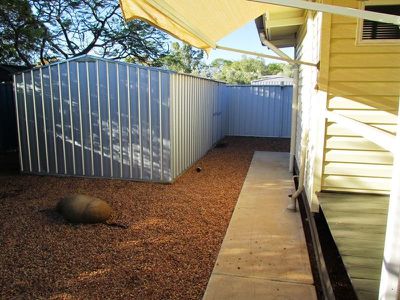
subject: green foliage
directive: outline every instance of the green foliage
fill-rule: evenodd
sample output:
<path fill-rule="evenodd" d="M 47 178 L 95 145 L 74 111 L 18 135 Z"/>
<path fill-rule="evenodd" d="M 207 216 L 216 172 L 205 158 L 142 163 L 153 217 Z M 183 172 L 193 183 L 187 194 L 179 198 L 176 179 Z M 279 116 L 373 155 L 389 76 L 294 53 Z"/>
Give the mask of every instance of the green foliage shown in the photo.
<path fill-rule="evenodd" d="M 70 58 L 90 53 L 104 57 L 115 59 L 121 59 L 128 58 L 132 61 L 151 65 L 157 63 L 167 52 L 165 41 L 167 36 L 157 29 L 141 21 L 137 20 L 126 23 L 123 18 L 117 1 L 96 0 L 18 0 L 11 1 L 0 0 L 0 30 L 1 34 L 0 51 L 0 62 L 18 62 L 22 61 L 27 65 L 31 65 L 40 60 L 42 64 L 51 59 Z"/>
<path fill-rule="evenodd" d="M 44 35 L 44 33 L 32 12 L 28 1 L 24 0 L 12 0 L 14 1 L 0 0 L 0 63 L 21 64 L 21 60 L 24 65 L 30 66 L 35 56 L 35 52 L 40 51 L 40 43 Z"/>
<path fill-rule="evenodd" d="M 163 67 L 168 69 L 174 71 L 198 75 L 205 77 L 211 78 L 233 84 L 248 84 L 253 80 L 266 75 L 273 75 L 277 74 L 291 76 L 291 66 L 283 63 L 276 63 L 266 64 L 262 58 L 249 58 L 244 56 L 240 61 L 232 61 L 221 58 L 215 59 L 207 66 L 203 61 L 203 51 L 199 50 L 195 50 L 190 46 L 185 44 L 181 45 L 176 42 L 172 43 L 171 52 L 160 60 Z"/>
<path fill-rule="evenodd" d="M 233 61 L 220 58 L 214 60 L 207 66 L 203 61 L 203 51 L 199 50 L 194 50 L 191 46 L 174 42 L 171 46 L 171 52 L 160 60 L 162 66 L 170 70 L 180 72 L 198 75 L 209 78 L 211 78 L 233 84 L 249 84 L 251 81 L 267 75 L 284 75 L 290 77 L 292 76 L 292 69 L 291 65 L 282 63 L 274 63 L 266 64 L 263 58 L 249 58 L 244 55 L 240 61 Z"/>
<path fill-rule="evenodd" d="M 293 75 L 292 65 L 288 64 L 280 63 L 271 63 L 267 65 L 269 74 L 267 75 L 283 75 L 288 77 L 292 77 Z"/>
<path fill-rule="evenodd" d="M 219 59 L 214 60 L 210 65 L 212 76 L 215 79 L 234 84 L 249 84 L 251 81 L 261 77 L 262 76 L 280 74 L 288 76 L 291 76 L 291 68 L 289 65 L 281 63 L 272 63 L 267 65 L 263 59 L 259 58 L 250 58 L 244 57 L 239 61 L 231 61 L 227 60 Z"/>
<path fill-rule="evenodd" d="M 217 59 L 207 66 L 203 61 L 204 54 L 203 50 L 196 50 L 187 44 L 172 43 L 170 52 L 166 47 L 166 35 L 157 29 L 141 21 L 137 20 L 126 23 L 123 18 L 117 1 L 99 0 L 0 0 L 0 63 L 24 64 L 30 66 L 40 62 L 44 64 L 50 61 L 62 58 L 66 59 L 90 53 L 103 57 L 115 59 L 124 59 L 131 62 L 163 67 L 174 71 L 195 74 L 231 83 L 246 84 L 262 76 L 276 74 L 292 75 L 290 65 L 279 63 L 274 63 L 266 65 L 264 59 L 243 57 L 240 61 L 231 61 L 223 59 Z"/>
<path fill-rule="evenodd" d="M 202 50 L 195 50 L 190 46 L 186 44 L 181 45 L 177 42 L 173 42 L 171 46 L 171 52 L 161 59 L 162 65 L 166 68 L 173 71 L 192 74 L 200 74 L 205 66 L 202 60 L 204 55 Z"/>

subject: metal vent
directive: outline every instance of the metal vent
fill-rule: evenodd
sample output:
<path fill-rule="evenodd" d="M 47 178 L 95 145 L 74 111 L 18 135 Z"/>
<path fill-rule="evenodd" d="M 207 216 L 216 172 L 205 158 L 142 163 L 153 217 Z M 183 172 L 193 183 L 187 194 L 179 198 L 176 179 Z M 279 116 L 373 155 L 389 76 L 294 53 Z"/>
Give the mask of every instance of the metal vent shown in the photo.
<path fill-rule="evenodd" d="M 364 20 L 363 25 L 362 40 L 381 40 L 396 39 L 400 39 L 400 30 L 399 26 L 392 24 L 377 22 L 368 20 Z M 369 6 L 365 6 L 365 10 L 370 11 L 389 14 L 396 15 L 400 15 L 400 5 L 373 5 Z"/>

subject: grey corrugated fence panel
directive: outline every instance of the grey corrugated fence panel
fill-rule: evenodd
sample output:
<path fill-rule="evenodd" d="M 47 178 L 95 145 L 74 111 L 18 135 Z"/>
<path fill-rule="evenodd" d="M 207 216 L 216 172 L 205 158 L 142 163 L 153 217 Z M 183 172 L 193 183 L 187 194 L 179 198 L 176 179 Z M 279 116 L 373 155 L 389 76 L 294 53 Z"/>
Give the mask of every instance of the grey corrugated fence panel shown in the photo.
<path fill-rule="evenodd" d="M 281 137 L 286 138 L 290 137 L 291 119 L 292 86 L 280 86 L 238 85 L 236 86 L 227 86 L 228 118 L 228 126 L 227 135 L 240 136 L 271 137 Z"/>
<path fill-rule="evenodd" d="M 18 146 L 17 138 L 17 132 L 16 117 L 14 99 L 13 87 L 12 83 L 5 82 L 7 83 L 0 83 L 0 152 L 5 151 L 16 150 Z"/>
<path fill-rule="evenodd" d="M 56 64 L 15 75 L 17 122 L 19 129 L 20 159 L 21 171 L 33 173 L 101 177 L 168 182 L 172 180 L 170 147 L 170 72 L 110 61 L 92 59 L 88 61 L 74 60 Z"/>
<path fill-rule="evenodd" d="M 219 82 L 190 75 L 180 74 L 155 68 L 145 67 L 90 57 L 86 57 L 54 64 L 15 75 L 15 92 L 21 170 L 30 173 L 84 176 L 170 182 L 200 158 L 215 144 L 227 134 L 237 135 L 288 137 L 290 132 L 291 87 L 272 86 L 228 86 Z"/>
<path fill-rule="evenodd" d="M 173 127 L 172 128 L 172 149 L 173 177 L 178 176 L 200 158 L 219 140 L 224 137 L 225 134 L 222 122 L 222 99 L 220 95 L 222 92 L 223 84 L 217 82 L 186 75 L 182 74 L 171 74 L 172 85 L 171 98 L 172 120 Z"/>

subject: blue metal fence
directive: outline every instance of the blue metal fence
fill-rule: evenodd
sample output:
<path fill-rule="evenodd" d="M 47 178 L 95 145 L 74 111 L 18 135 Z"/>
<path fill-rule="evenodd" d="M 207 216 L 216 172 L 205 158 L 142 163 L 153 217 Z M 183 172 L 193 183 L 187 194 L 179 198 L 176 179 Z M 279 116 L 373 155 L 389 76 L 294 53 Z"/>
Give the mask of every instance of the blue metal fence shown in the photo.
<path fill-rule="evenodd" d="M 290 137 L 291 121 L 292 86 L 282 86 L 278 85 L 274 86 L 267 85 L 263 86 L 259 85 L 232 85 L 226 87 L 226 96 L 228 99 L 228 114 L 227 135 L 236 136 L 274 137 L 279 137 L 286 138 Z"/>

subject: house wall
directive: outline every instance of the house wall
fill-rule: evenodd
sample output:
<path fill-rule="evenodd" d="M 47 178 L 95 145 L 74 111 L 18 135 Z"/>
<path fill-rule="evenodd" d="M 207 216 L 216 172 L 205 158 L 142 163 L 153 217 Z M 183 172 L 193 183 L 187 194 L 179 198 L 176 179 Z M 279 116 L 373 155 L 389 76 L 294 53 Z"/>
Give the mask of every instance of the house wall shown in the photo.
<path fill-rule="evenodd" d="M 299 97 L 295 156 L 300 167 L 302 138 L 308 133 L 306 165 L 305 191 L 312 204 L 318 202 L 316 193 L 320 191 L 337 191 L 387 194 L 390 190 L 391 172 L 393 160 L 391 153 L 372 142 L 328 119 L 323 119 L 323 111 L 326 109 L 391 133 L 395 133 L 395 128 L 400 87 L 400 43 L 385 44 L 381 41 L 376 44 L 361 44 L 357 42 L 358 24 L 355 18 L 307 12 L 305 23 L 298 33 L 298 45 L 296 51 L 296 58 L 307 61 L 319 62 L 319 69 L 300 66 L 299 87 Z M 361 2 L 353 0 L 327 0 L 323 3 L 360 8 Z"/>
<path fill-rule="evenodd" d="M 315 162 L 315 158 L 318 154 L 317 140 L 319 135 L 319 125 L 320 119 L 316 117 L 321 115 L 320 110 L 321 101 L 319 101 L 320 95 L 317 88 L 317 82 L 318 70 L 316 67 L 300 65 L 299 70 L 298 97 L 298 108 L 296 132 L 296 142 L 295 155 L 299 168 L 302 163 L 301 159 L 302 155 L 302 144 L 306 145 L 305 149 L 306 153 L 305 184 L 305 191 L 308 199 L 312 202 L 315 197 L 314 190 L 314 175 L 316 166 Z M 322 14 L 318 13 L 308 12 L 305 18 L 305 22 L 300 29 L 298 36 L 298 45 L 296 48 L 296 55 L 297 59 L 316 63 L 320 60 L 320 31 L 322 19 Z"/>
<path fill-rule="evenodd" d="M 342 115 L 393 133 L 395 129 L 400 83 L 400 42 L 395 44 L 385 44 L 381 41 L 376 44 L 360 44 L 356 41 L 358 28 L 357 19 L 343 16 L 333 15 L 330 24 L 323 28 L 323 33 L 330 32 L 329 63 L 327 86 L 322 87 L 328 91 L 328 99 L 327 108 Z M 321 184 L 321 190 L 327 190 L 378 193 L 388 193 L 390 189 L 392 155 L 372 142 L 328 120 L 326 131 L 324 147 L 323 174 Z M 331 4 L 356 8 L 360 8 L 360 1 L 346 0 L 333 0 Z M 383 3 L 386 1 L 374 1 Z"/>

